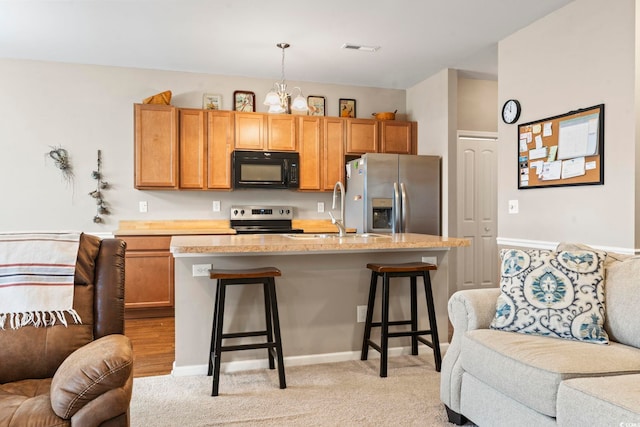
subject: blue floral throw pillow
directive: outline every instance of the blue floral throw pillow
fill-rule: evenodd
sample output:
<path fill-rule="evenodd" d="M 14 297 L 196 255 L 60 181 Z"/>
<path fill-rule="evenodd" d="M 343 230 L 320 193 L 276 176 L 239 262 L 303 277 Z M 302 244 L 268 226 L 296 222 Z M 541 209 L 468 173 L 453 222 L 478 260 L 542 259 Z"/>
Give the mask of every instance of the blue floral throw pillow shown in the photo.
<path fill-rule="evenodd" d="M 604 344 L 608 344 L 608 336 L 603 327 L 605 314 L 604 297 L 604 260 L 606 253 L 585 250 L 552 252 L 547 250 L 530 250 L 504 249 L 500 251 L 501 267 L 501 292 L 496 304 L 496 314 L 491 324 L 493 329 L 584 341 Z"/>

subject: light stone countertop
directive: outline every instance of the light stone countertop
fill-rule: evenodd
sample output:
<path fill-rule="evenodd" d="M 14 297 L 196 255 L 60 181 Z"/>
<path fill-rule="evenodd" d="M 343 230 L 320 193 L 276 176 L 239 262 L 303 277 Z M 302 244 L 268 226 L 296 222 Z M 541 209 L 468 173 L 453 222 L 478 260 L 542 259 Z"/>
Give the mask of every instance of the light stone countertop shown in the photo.
<path fill-rule="evenodd" d="M 326 253 L 352 252 L 399 251 L 405 250 L 438 249 L 447 250 L 452 247 L 461 247 L 470 246 L 470 240 L 464 239 L 421 234 L 403 233 L 396 234 L 370 234 L 368 238 L 360 235 L 348 235 L 344 238 L 315 234 L 284 235 L 280 234 L 214 235 L 202 235 L 198 236 L 190 235 L 174 236 L 171 241 L 170 249 L 175 257 L 201 256 L 212 255 L 260 255 Z"/>

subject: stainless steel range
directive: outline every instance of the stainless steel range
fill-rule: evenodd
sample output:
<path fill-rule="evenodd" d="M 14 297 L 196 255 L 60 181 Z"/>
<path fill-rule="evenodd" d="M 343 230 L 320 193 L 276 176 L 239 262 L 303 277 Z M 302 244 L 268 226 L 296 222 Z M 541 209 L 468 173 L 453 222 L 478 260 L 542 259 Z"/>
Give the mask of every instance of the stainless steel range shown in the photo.
<path fill-rule="evenodd" d="M 249 206 L 232 206 L 230 214 L 230 224 L 237 234 L 263 234 L 296 233 L 303 233 L 302 229 L 292 229 L 293 207 L 289 206 L 261 206 L 251 205 Z"/>

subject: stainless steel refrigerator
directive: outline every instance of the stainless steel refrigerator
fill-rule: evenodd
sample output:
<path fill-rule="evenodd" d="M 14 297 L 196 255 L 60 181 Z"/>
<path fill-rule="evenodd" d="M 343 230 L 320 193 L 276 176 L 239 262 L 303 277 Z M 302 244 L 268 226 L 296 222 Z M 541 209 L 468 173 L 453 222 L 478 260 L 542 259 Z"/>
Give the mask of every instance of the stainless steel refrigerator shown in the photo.
<path fill-rule="evenodd" d="M 366 153 L 360 158 L 347 163 L 346 201 L 345 205 L 346 227 L 357 228 L 357 233 L 372 232 L 416 233 L 441 235 L 441 158 L 437 156 Z"/>

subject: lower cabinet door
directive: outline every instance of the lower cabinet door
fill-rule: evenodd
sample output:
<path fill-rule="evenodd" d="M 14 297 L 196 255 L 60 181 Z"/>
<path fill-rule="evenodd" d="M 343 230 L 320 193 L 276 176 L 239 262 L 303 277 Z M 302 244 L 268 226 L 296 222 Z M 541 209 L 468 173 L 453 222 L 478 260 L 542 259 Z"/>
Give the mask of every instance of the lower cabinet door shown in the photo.
<path fill-rule="evenodd" d="M 174 304 L 174 261 L 171 252 L 137 251 L 130 251 L 126 253 L 125 276 L 125 309 L 142 308 L 172 308 Z"/>

